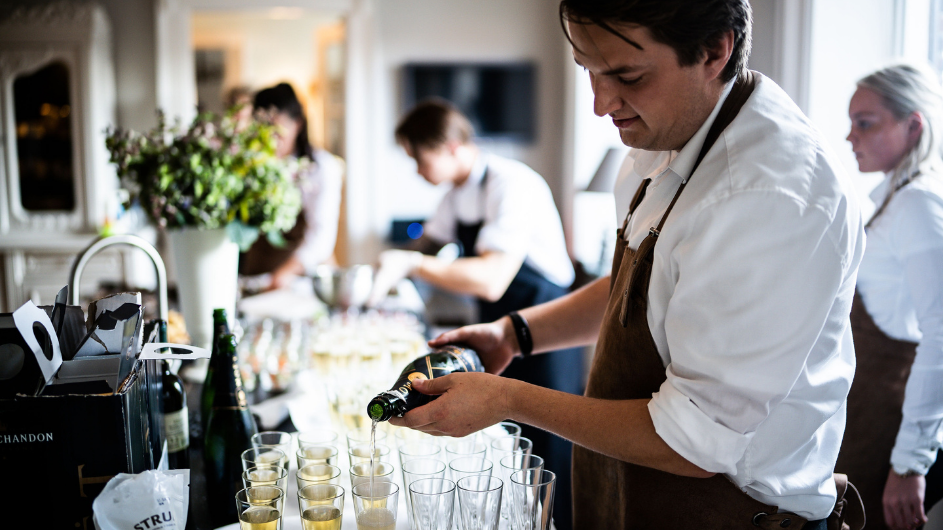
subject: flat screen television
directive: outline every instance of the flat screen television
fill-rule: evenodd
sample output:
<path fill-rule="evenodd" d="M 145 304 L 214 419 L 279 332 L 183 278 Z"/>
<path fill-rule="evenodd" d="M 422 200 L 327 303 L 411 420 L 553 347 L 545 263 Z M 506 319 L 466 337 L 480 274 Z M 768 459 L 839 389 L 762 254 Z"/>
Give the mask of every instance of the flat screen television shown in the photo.
<path fill-rule="evenodd" d="M 535 140 L 535 67 L 533 63 L 412 63 L 404 66 L 404 89 L 403 114 L 426 98 L 437 97 L 448 100 L 470 119 L 478 137 L 482 138 L 530 143 Z"/>

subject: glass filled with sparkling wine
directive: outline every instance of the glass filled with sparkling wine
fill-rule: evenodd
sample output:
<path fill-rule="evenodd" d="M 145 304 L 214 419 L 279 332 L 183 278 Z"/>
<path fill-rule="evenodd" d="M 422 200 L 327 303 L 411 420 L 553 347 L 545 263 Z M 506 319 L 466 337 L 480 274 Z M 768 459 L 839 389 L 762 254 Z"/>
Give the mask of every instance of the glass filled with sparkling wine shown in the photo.
<path fill-rule="evenodd" d="M 341 530 L 345 490 L 341 486 L 330 484 L 316 484 L 301 488 L 298 492 L 298 499 L 302 525 L 303 530 Z"/>
<path fill-rule="evenodd" d="M 281 530 L 282 515 L 284 507 L 284 490 L 274 486 L 249 487 L 237 492 L 235 499 L 239 518 L 240 530 Z"/>
<path fill-rule="evenodd" d="M 352 494 L 358 530 L 395 530 L 399 488 L 395 483 L 375 481 L 372 485 L 369 481 L 357 485 L 352 490 Z"/>

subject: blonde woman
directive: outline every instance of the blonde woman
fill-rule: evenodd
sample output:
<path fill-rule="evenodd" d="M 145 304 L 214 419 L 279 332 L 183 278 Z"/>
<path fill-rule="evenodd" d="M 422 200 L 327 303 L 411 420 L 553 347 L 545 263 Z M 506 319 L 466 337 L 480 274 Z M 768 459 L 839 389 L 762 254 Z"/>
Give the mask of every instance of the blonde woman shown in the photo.
<path fill-rule="evenodd" d="M 871 195 L 877 207 L 867 226 L 867 246 L 860 269 L 851 320 L 858 364 L 848 401 L 847 427 L 836 471 L 848 474 L 865 502 L 868 528 L 916 529 L 927 521 L 925 513 L 940 497 L 937 469 L 927 477 L 943 438 L 943 209 L 943 162 L 940 143 L 943 138 L 943 92 L 937 79 L 917 67 L 900 65 L 882 69 L 860 80 L 850 103 L 851 132 L 848 136 L 861 172 L 883 172 L 886 177 Z"/>

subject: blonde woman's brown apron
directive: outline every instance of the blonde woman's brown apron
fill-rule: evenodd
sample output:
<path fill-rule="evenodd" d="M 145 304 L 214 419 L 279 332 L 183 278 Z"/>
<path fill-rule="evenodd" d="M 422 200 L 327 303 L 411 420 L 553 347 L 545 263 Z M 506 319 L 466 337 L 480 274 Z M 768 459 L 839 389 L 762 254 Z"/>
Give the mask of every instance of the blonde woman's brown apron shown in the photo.
<path fill-rule="evenodd" d="M 616 529 L 663 530 L 761 528 L 767 529 L 802 528 L 808 521 L 792 513 L 778 513 L 778 508 L 752 499 L 721 474 L 707 479 L 684 477 L 614 459 L 574 445 L 573 477 L 574 528 L 598 530 Z M 619 231 L 610 280 L 610 297 L 600 332 L 586 393 L 588 397 L 607 399 L 649 399 L 666 379 L 666 373 L 647 322 L 647 295 L 652 270 L 654 245 L 668 215 L 685 187 L 683 182 L 657 227 L 653 228 L 635 252 L 629 248 L 624 236 L 628 225 L 628 217 Z M 738 79 L 709 132 L 694 167 L 695 170 L 720 133 L 731 122 L 751 93 L 755 82 L 752 72 L 745 71 Z M 642 200 L 649 180 L 642 183 L 631 204 L 629 216 Z M 844 492 L 844 483 L 839 483 L 839 499 Z M 833 521 L 841 528 L 840 516 Z M 840 501 L 836 512 L 845 507 Z"/>
<path fill-rule="evenodd" d="M 303 244 L 307 225 L 304 208 L 296 217 L 296 223 L 290 231 L 282 233 L 285 245 L 281 247 L 276 247 L 269 242 L 265 234 L 260 234 L 258 238 L 248 250 L 240 255 L 239 268 L 239 273 L 245 275 L 255 275 L 273 272 L 286 263 Z"/>
<path fill-rule="evenodd" d="M 888 336 L 876 325 L 864 306 L 860 293 L 856 293 L 851 312 L 851 322 L 857 361 L 855 376 L 848 398 L 846 430 L 835 470 L 847 474 L 860 493 L 868 516 L 868 529 L 885 529 L 882 500 L 883 492 L 890 468 L 890 457 L 901 422 L 905 388 L 916 353 L 916 343 L 894 339 Z"/>

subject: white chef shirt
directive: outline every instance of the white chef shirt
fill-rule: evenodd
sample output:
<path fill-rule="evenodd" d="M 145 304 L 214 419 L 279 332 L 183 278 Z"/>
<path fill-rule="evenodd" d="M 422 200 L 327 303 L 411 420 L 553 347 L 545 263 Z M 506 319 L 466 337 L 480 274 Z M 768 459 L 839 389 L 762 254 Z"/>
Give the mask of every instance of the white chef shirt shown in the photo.
<path fill-rule="evenodd" d="M 328 260 L 333 253 L 336 242 L 340 212 L 341 192 L 344 170 L 342 161 L 327 151 L 316 149 L 314 153 L 314 160 L 310 169 L 302 174 L 300 183 L 305 220 L 307 224 L 302 245 L 296 250 L 296 254 L 308 274 L 313 274 L 317 266 Z"/>
<path fill-rule="evenodd" d="M 903 418 L 890 459 L 894 469 L 900 473 L 911 469 L 925 474 L 935 460 L 937 450 L 943 442 L 943 300 L 943 178 L 937 174 L 925 174 L 899 190 L 892 198 L 886 209 L 869 227 L 867 249 L 859 271 L 858 288 L 868 312 L 881 330 L 890 337 L 918 343 L 916 356 L 907 382 L 903 407 Z M 888 189 L 888 179 L 884 180 L 871 195 L 876 204 L 882 204 Z"/>
<path fill-rule="evenodd" d="M 683 457 L 707 471 L 722 473 L 751 497 L 812 520 L 828 517 L 837 497 L 832 475 L 845 426 L 845 403 L 856 366 L 849 317 L 858 266 L 863 253 L 864 231 L 853 187 L 823 138 L 782 90 L 767 77 L 757 74 L 757 85 L 749 100 L 709 151 L 672 210 L 656 245 L 649 292 L 648 323 L 668 376 L 648 407 L 658 435 Z M 708 130 L 730 90 L 730 84 L 709 118 L 679 153 L 632 150 L 615 189 L 620 222 L 627 215 L 628 203 L 644 177 L 654 179 L 627 227 L 629 245 L 634 249 L 659 221 L 683 179 L 689 175 Z"/>
<path fill-rule="evenodd" d="M 484 221 L 475 245 L 475 252 L 479 255 L 489 251 L 496 251 L 520 258 L 551 282 L 568 288 L 574 279 L 574 271 L 568 256 L 561 222 L 548 185 L 540 175 L 523 163 L 491 154 L 483 154 L 478 157 L 468 178 L 463 184 L 448 191 L 433 216 L 424 223 L 424 235 L 442 243 L 456 240 L 458 223 L 473 224 Z M 481 183 L 487 170 L 487 179 Z"/>

